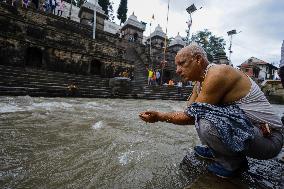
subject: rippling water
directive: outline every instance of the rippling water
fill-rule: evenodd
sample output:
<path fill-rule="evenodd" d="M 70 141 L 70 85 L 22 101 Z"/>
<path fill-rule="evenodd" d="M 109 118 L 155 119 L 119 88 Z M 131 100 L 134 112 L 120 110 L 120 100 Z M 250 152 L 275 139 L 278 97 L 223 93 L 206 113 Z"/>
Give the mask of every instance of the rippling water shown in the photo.
<path fill-rule="evenodd" d="M 193 126 L 178 126 L 164 123 L 146 124 L 140 120 L 138 116 L 139 112 L 151 109 L 162 111 L 174 111 L 183 110 L 186 102 L 168 101 L 161 101 L 106 99 L 38 98 L 27 97 L 0 97 L 0 143 L 1 147 L 0 160 L 0 188 L 7 188 L 182 188 L 188 183 L 188 179 L 179 168 L 180 163 L 187 151 L 200 142 Z M 276 110 L 280 113 L 284 112 L 284 106 L 275 105 Z"/>

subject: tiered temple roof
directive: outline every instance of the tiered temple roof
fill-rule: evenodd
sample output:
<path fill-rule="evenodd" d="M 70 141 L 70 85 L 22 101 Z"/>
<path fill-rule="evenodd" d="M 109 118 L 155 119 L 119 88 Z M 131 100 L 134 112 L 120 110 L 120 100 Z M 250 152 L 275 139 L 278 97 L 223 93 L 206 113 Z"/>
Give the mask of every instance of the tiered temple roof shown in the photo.
<path fill-rule="evenodd" d="M 134 15 L 134 11 L 133 13 L 127 20 L 124 24 L 122 28 L 123 29 L 129 26 L 132 26 L 140 30 L 145 31 L 146 25 L 138 21 L 137 16 Z"/>
<path fill-rule="evenodd" d="M 102 8 L 97 2 L 97 5 L 95 1 L 97 0 L 90 0 L 86 2 L 81 6 L 81 8 L 85 8 L 93 11 L 94 9 L 95 3 L 96 5 L 96 10 L 97 12 L 102 14 L 105 15 L 105 13 Z M 81 10 L 80 9 L 79 15 L 81 14 Z"/>
<path fill-rule="evenodd" d="M 158 24 L 159 25 L 155 28 L 154 33 L 153 31 L 150 35 L 151 38 L 158 36 L 162 38 L 165 38 L 166 36 L 166 35 L 163 31 L 160 25 Z"/>
<path fill-rule="evenodd" d="M 170 47 L 173 46 L 177 46 L 175 45 L 179 46 L 183 46 L 183 48 L 186 44 L 183 40 L 181 36 L 180 37 L 179 32 L 176 37 L 175 37 L 173 41 L 172 40 L 169 45 Z"/>
<path fill-rule="evenodd" d="M 225 51 L 221 50 L 220 51 L 213 55 L 213 62 L 211 63 L 220 64 L 227 64 L 228 66 L 229 62 L 229 61 L 226 55 Z"/>

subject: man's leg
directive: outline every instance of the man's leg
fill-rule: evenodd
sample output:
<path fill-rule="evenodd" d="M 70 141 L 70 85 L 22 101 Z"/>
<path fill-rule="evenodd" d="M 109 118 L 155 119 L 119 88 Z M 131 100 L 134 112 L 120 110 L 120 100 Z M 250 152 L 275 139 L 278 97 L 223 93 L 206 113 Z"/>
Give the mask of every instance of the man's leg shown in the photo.
<path fill-rule="evenodd" d="M 255 134 L 256 132 L 254 139 L 248 141 L 245 152 L 243 153 L 247 156 L 252 158 L 264 160 L 265 159 L 269 159 L 273 158 L 278 155 L 278 154 L 281 150 L 283 145 L 283 136 L 281 132 L 281 131 L 272 130 L 271 135 L 267 137 L 263 137 L 261 132 L 259 131 L 261 130 L 256 127 L 255 128 Z"/>
<path fill-rule="evenodd" d="M 230 150 L 221 140 L 217 131 L 214 126 L 214 125 L 211 124 L 211 122 L 204 119 L 200 119 L 202 120 L 199 120 L 199 125 L 196 129 L 200 139 L 202 143 L 210 147 L 213 151 L 214 158 L 216 162 L 223 166 L 226 170 L 230 171 L 234 171 L 238 169 L 246 159 L 246 157 L 240 153 L 237 153 Z"/>

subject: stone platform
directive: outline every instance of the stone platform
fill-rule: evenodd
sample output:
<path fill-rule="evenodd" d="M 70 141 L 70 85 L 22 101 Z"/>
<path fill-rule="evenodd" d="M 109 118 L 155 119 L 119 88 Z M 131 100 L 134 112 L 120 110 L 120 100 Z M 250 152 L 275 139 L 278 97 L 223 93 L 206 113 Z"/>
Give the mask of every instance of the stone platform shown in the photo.
<path fill-rule="evenodd" d="M 188 185 L 185 189 L 242 189 L 255 188 L 260 189 L 264 188 L 273 189 L 280 189 L 284 188 L 284 164 L 280 162 L 278 158 L 273 159 L 269 160 L 257 160 L 249 158 L 249 170 L 243 173 L 238 177 L 230 179 L 222 179 L 218 177 L 213 175 L 206 170 L 207 165 L 213 161 L 207 161 L 199 158 L 194 155 L 193 152 L 188 152 L 180 165 L 180 167 L 190 180 L 192 184 Z"/>

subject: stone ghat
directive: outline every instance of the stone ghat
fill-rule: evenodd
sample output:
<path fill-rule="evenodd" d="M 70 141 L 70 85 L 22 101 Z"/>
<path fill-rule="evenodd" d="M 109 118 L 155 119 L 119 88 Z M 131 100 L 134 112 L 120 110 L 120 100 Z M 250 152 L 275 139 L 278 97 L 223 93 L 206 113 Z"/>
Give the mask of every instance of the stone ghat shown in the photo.
<path fill-rule="evenodd" d="M 47 70 L 66 72 L 72 71 L 72 73 L 87 74 L 90 72 L 90 67 L 92 63 L 100 62 L 104 66 L 105 66 L 111 63 L 117 67 L 120 66 L 129 67 L 131 62 L 128 62 L 124 57 L 125 49 L 113 43 L 107 41 L 106 38 L 92 40 L 92 32 L 91 28 L 70 20 L 61 17 L 30 9 L 26 9 L 19 7 L 17 9 L 7 4 L 0 3 L 0 65 L 17 66 L 23 66 L 23 64 L 34 64 L 38 67 L 43 67 Z M 102 37 L 105 33 L 98 29 L 98 34 Z M 28 54 L 33 54 L 33 57 L 29 57 Z"/>
<path fill-rule="evenodd" d="M 79 75 L 57 72 L 20 67 L 4 66 L 0 64 L 0 75 L 1 79 L 0 84 L 0 95 L 5 96 L 9 95 L 20 96 L 28 95 L 34 97 L 66 97 L 70 96 L 74 97 L 93 98 L 123 98 L 146 99 L 181 100 L 185 100 L 191 92 L 192 88 L 187 88 L 183 87 L 179 94 L 177 87 L 157 86 L 143 86 L 135 85 L 134 81 L 129 82 L 127 85 L 114 85 L 110 86 L 110 78 L 102 78 L 96 75 Z M 70 95 L 67 88 L 70 83 L 73 83 L 77 86 L 78 90 L 75 94 Z"/>

